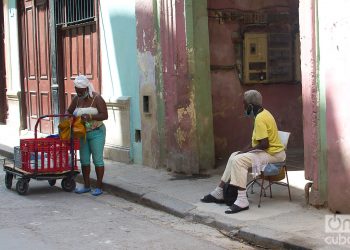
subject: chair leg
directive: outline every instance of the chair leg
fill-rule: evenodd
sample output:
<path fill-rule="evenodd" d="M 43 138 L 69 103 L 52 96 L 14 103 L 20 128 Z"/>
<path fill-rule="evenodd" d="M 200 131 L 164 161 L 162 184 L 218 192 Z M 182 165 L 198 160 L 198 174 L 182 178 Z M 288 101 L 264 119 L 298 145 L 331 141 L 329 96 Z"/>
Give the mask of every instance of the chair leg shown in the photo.
<path fill-rule="evenodd" d="M 250 188 L 251 192 L 249 193 L 254 194 L 254 189 L 253 191 L 254 184 L 256 184 L 260 186 L 260 183 L 257 181 L 261 178 L 257 177 L 255 178 L 249 182 L 246 186 L 247 196 L 248 198 L 248 191 Z"/>
<path fill-rule="evenodd" d="M 247 193 L 246 191 L 247 195 L 248 198 L 248 190 L 251 189 L 251 194 L 255 193 L 253 191 L 253 187 L 256 181 L 255 177 L 254 179 L 249 182 L 246 186 Z"/>
<path fill-rule="evenodd" d="M 262 176 L 262 181 L 260 193 L 259 202 L 258 207 L 260 208 L 261 201 L 262 195 L 262 193 L 264 189 L 264 179 Z"/>
<path fill-rule="evenodd" d="M 292 201 L 291 196 L 289 182 L 287 170 L 287 166 L 284 166 L 284 170 L 286 175 L 287 184 L 289 196 L 289 200 Z"/>
<path fill-rule="evenodd" d="M 270 194 L 270 198 L 272 198 L 272 187 L 271 189 L 272 184 L 270 180 L 270 177 L 269 179 L 269 184 Z"/>

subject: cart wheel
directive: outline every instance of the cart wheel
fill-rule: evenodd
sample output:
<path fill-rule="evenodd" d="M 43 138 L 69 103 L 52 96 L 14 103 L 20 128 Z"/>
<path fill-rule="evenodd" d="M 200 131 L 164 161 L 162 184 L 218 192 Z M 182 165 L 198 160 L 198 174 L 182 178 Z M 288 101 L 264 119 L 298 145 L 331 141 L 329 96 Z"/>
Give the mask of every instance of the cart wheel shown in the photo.
<path fill-rule="evenodd" d="M 7 189 L 11 189 L 12 186 L 13 174 L 6 172 L 5 177 L 5 185 Z"/>
<path fill-rule="evenodd" d="M 17 182 L 16 187 L 16 191 L 21 195 L 25 195 L 27 193 L 29 185 L 27 180 L 22 178 L 20 178 Z"/>
<path fill-rule="evenodd" d="M 50 186 L 54 186 L 56 183 L 56 179 L 52 179 L 54 180 L 48 180 L 48 182 Z"/>
<path fill-rule="evenodd" d="M 61 184 L 62 188 L 64 191 L 69 192 L 73 191 L 76 187 L 76 183 L 74 179 L 69 177 L 65 177 L 67 178 L 63 178 Z"/>

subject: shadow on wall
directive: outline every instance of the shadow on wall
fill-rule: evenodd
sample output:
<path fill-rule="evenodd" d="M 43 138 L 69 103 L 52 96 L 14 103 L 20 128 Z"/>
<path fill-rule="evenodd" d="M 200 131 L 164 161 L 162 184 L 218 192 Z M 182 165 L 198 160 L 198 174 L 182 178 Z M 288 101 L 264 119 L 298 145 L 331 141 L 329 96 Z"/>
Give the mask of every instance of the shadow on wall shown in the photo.
<path fill-rule="evenodd" d="M 349 144 L 348 142 L 350 133 L 348 127 L 350 117 L 349 113 L 339 100 L 347 100 L 348 96 L 348 92 L 343 90 L 342 86 L 337 88 L 339 89 L 327 93 L 327 117 L 326 115 L 327 123 L 326 127 L 327 129 L 327 141 L 325 147 L 326 152 L 323 153 L 327 156 L 327 174 L 327 184 L 327 194 L 328 206 L 332 212 L 346 213 L 350 213 L 350 203 L 348 202 L 350 197 L 350 188 L 349 184 L 350 176 L 350 170 L 348 166 L 349 154 Z M 330 80 L 330 76 L 326 81 L 330 83 L 336 81 L 335 79 Z M 347 114 L 344 117 L 343 114 Z"/>
<path fill-rule="evenodd" d="M 116 67 L 118 72 L 121 95 L 130 97 L 130 132 L 131 152 L 131 158 L 136 163 L 142 163 L 142 153 L 141 138 L 139 138 L 141 134 L 141 123 L 139 103 L 139 71 L 137 61 L 137 50 L 136 43 L 137 39 L 136 34 L 136 17 L 128 13 L 112 13 L 109 18 L 110 18 L 111 30 L 115 55 Z"/>

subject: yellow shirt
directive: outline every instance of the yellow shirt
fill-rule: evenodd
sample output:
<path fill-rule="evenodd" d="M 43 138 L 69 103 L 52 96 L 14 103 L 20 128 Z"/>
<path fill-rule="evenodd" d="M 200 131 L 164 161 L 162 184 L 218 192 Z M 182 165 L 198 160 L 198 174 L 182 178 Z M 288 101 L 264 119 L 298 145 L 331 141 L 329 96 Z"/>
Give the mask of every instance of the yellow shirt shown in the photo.
<path fill-rule="evenodd" d="M 278 129 L 274 118 L 270 112 L 265 109 L 256 116 L 254 124 L 254 128 L 252 136 L 252 146 L 255 147 L 258 143 L 258 141 L 263 139 L 268 138 L 269 143 L 269 147 L 266 150 L 266 152 L 272 155 L 276 153 L 280 152 L 284 150 L 284 147 L 280 140 L 278 133 Z"/>

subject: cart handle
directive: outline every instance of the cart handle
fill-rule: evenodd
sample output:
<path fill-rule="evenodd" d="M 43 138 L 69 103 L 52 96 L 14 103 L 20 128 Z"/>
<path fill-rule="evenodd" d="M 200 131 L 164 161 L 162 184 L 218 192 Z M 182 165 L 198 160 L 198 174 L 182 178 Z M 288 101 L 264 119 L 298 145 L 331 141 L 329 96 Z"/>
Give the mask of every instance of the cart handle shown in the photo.
<path fill-rule="evenodd" d="M 38 133 L 37 129 L 41 119 L 47 118 L 58 117 L 74 117 L 74 115 L 70 114 L 51 114 L 53 115 L 48 115 L 40 116 L 37 121 L 35 125 L 34 132 L 35 139 L 37 139 L 37 131 Z"/>

